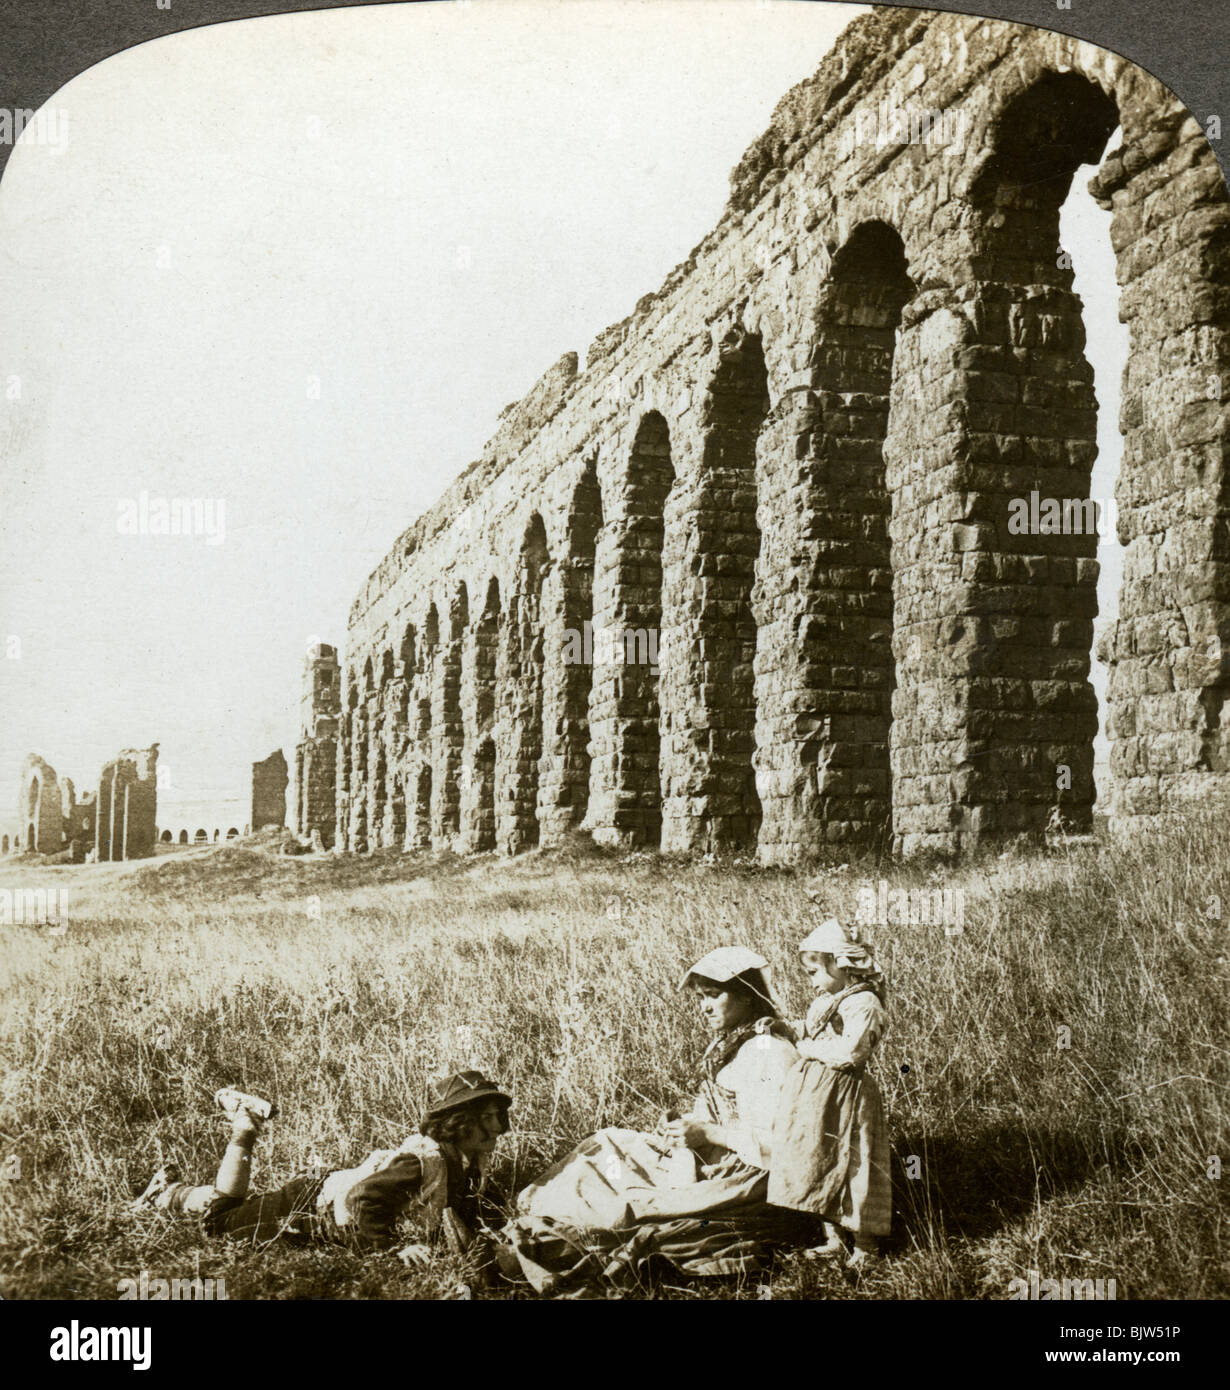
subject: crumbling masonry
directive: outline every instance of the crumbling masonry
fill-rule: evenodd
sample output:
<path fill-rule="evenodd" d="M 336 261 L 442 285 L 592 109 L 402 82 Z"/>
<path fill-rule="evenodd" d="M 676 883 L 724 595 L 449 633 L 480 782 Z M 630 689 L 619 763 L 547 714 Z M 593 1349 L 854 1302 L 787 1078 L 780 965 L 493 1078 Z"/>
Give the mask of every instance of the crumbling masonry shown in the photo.
<path fill-rule="evenodd" d="M 98 862 L 135 859 L 153 855 L 156 836 L 157 761 L 159 745 L 155 743 L 148 748 L 123 750 L 117 757 L 104 765 L 100 774 L 94 844 Z"/>
<path fill-rule="evenodd" d="M 503 419 L 482 455 L 400 539 L 352 605 L 337 752 L 336 828 L 339 845 L 521 850 L 583 829 L 600 842 L 687 851 L 755 850 L 763 862 L 791 862 L 828 843 L 954 852 L 982 840 L 1041 830 L 1055 810 L 1077 827 L 1090 820 L 1096 704 L 1089 678 L 1097 570 L 1095 536 L 1012 534 L 1012 498 L 1089 496 L 1096 410 L 1080 306 L 1058 236 L 1058 212 L 1078 165 L 1103 159 L 1092 188 L 1109 217 L 1131 350 L 1123 385 L 1119 528 L 1126 555 L 1120 617 L 1106 644 L 1116 823 L 1135 823 L 1226 783 L 1230 560 L 1223 393 L 1230 354 L 1230 200 L 1203 131 L 1169 91 L 1126 60 L 1059 34 L 957 15 L 883 9 L 851 25 L 815 76 L 789 93 L 732 175 L 732 197 L 718 226 L 660 288 L 590 346 L 583 372 L 570 352 Z M 577 634 L 589 634 L 594 660 L 576 659 Z M 1117 125 L 1123 148 L 1103 155 Z"/>
<path fill-rule="evenodd" d="M 250 822 L 253 831 L 269 827 L 283 827 L 286 822 L 286 790 L 288 782 L 288 768 L 284 754 L 279 748 L 262 760 L 252 763 L 251 784 Z"/>
<path fill-rule="evenodd" d="M 294 830 L 306 839 L 318 831 L 325 848 L 333 846 L 336 808 L 336 765 L 341 693 L 341 675 L 336 648 L 321 643 L 310 651 L 306 661 L 301 714 L 301 738 L 296 747 L 294 793 Z"/>

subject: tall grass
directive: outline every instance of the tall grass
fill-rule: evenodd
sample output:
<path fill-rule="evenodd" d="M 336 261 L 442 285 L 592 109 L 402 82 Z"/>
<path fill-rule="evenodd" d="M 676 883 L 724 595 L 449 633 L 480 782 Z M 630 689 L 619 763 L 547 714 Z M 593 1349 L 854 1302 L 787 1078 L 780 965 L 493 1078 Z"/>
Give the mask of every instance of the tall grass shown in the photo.
<path fill-rule="evenodd" d="M 340 1165 L 412 1132 L 432 1074 L 467 1063 L 495 1074 L 515 1096 L 514 1131 L 502 1144 L 502 1180 L 512 1190 L 599 1125 L 645 1125 L 688 1095 L 704 1035 L 689 999 L 675 990 L 681 968 L 716 944 L 746 941 L 770 957 L 786 1012 L 801 1016 L 809 999 L 793 953 L 818 911 L 853 915 L 859 888 L 883 875 L 894 888 L 939 883 L 965 891 L 964 935 L 925 925 L 880 926 L 873 935 L 890 980 L 890 1029 L 874 1060 L 894 1143 L 894 1232 L 884 1268 L 857 1284 L 788 1255 L 760 1280 L 657 1289 L 658 1297 L 1004 1298 L 1012 1278 L 1115 1278 L 1119 1298 L 1225 1297 L 1230 1288 L 1225 1259 L 1226 1180 L 1210 1175 L 1227 1155 L 1228 1063 L 1226 932 L 1230 879 L 1226 813 L 1212 810 L 1163 826 L 1145 842 L 977 859 L 955 868 L 832 866 L 808 876 L 820 899 L 812 906 L 791 873 L 603 854 L 580 846 L 506 862 L 389 854 L 333 859 L 280 857 L 261 839 L 127 865 L 49 868 L 10 859 L 0 870 L 0 888 L 69 886 L 71 927 L 59 938 L 38 927 L 6 928 L 1 1041 L 4 1054 L 0 1292 L 6 1297 L 113 1297 L 123 1277 L 224 1277 L 229 1297 L 458 1297 L 462 1268 L 444 1258 L 428 1275 L 338 1249 L 248 1248 L 202 1237 L 195 1224 L 125 1210 L 156 1165 L 172 1157 L 197 1180 L 210 1180 L 225 1140 L 211 1092 L 230 1083 L 277 1098 L 283 1113 L 258 1149 L 254 1187 L 272 1186 L 311 1167 Z"/>

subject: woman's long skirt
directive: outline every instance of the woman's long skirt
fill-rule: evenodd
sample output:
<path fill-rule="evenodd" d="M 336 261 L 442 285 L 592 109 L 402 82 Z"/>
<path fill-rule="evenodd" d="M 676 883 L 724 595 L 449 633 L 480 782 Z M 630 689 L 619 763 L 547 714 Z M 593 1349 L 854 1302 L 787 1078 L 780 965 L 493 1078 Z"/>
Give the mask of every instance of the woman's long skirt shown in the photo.
<path fill-rule="evenodd" d="M 622 1129 L 606 1129 L 590 1137 L 518 1196 L 516 1218 L 503 1231 L 524 1276 L 540 1292 L 560 1292 L 600 1280 L 622 1284 L 635 1283 L 654 1260 L 663 1260 L 684 1273 L 703 1276 L 749 1273 L 759 1268 L 770 1249 L 795 1239 L 799 1224 L 797 1214 L 774 1209 L 766 1200 L 768 1174 L 727 1153 L 708 1165 L 689 1153 L 670 1150 L 658 1136 Z"/>
<path fill-rule="evenodd" d="M 879 1088 L 861 1067 L 850 1071 L 836 1070 L 815 1059 L 803 1059 L 792 1068 L 782 1087 L 772 1138 L 772 1172 L 766 1192 L 771 1203 L 818 1215 L 845 1228 L 870 1235 L 888 1235 L 891 1222 L 891 1184 L 890 1149 Z"/>

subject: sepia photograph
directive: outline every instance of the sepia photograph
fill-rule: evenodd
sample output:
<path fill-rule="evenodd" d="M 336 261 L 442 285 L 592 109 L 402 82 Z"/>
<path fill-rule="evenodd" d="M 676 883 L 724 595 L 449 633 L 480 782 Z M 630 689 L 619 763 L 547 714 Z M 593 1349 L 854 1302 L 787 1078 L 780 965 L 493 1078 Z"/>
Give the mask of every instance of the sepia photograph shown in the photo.
<path fill-rule="evenodd" d="M 1064 1313 L 1030 1355 L 1046 1361 L 1180 1362 L 1183 1307 L 1230 1298 L 1230 967 L 1230 476 L 1230 206 L 1212 90 L 1085 36 L 1079 2 L 967 11 L 800 0 L 464 0 L 295 8 L 143 0 L 74 30 L 13 7 L 0 129 L 0 1296 L 49 1306 L 36 1357 L 150 1368 L 152 1303 L 310 1303 L 301 1336 L 327 1335 L 341 1303 L 470 1302 L 1050 1303 Z M 1195 76 L 1225 72 L 1225 36 L 1191 43 Z M 1218 33 L 1218 5 L 1196 4 L 1189 36 Z"/>

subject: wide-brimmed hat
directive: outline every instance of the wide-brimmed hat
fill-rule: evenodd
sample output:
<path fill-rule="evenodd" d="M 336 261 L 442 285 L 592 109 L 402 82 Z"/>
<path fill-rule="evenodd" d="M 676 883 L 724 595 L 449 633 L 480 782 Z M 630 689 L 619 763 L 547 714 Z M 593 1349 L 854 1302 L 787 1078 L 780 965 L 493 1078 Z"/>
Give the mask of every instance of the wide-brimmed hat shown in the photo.
<path fill-rule="evenodd" d="M 498 1084 L 475 1070 L 467 1070 L 448 1074 L 432 1082 L 432 1095 L 425 1119 L 434 1119 L 475 1101 L 494 1100 L 506 1107 L 511 1106 L 511 1098 L 499 1088 Z"/>
<path fill-rule="evenodd" d="M 683 989 L 693 977 L 697 976 L 720 983 L 724 983 L 751 970 L 766 971 L 768 963 L 763 957 L 743 946 L 723 946 L 710 951 L 687 970 L 679 981 L 679 988 Z"/>

